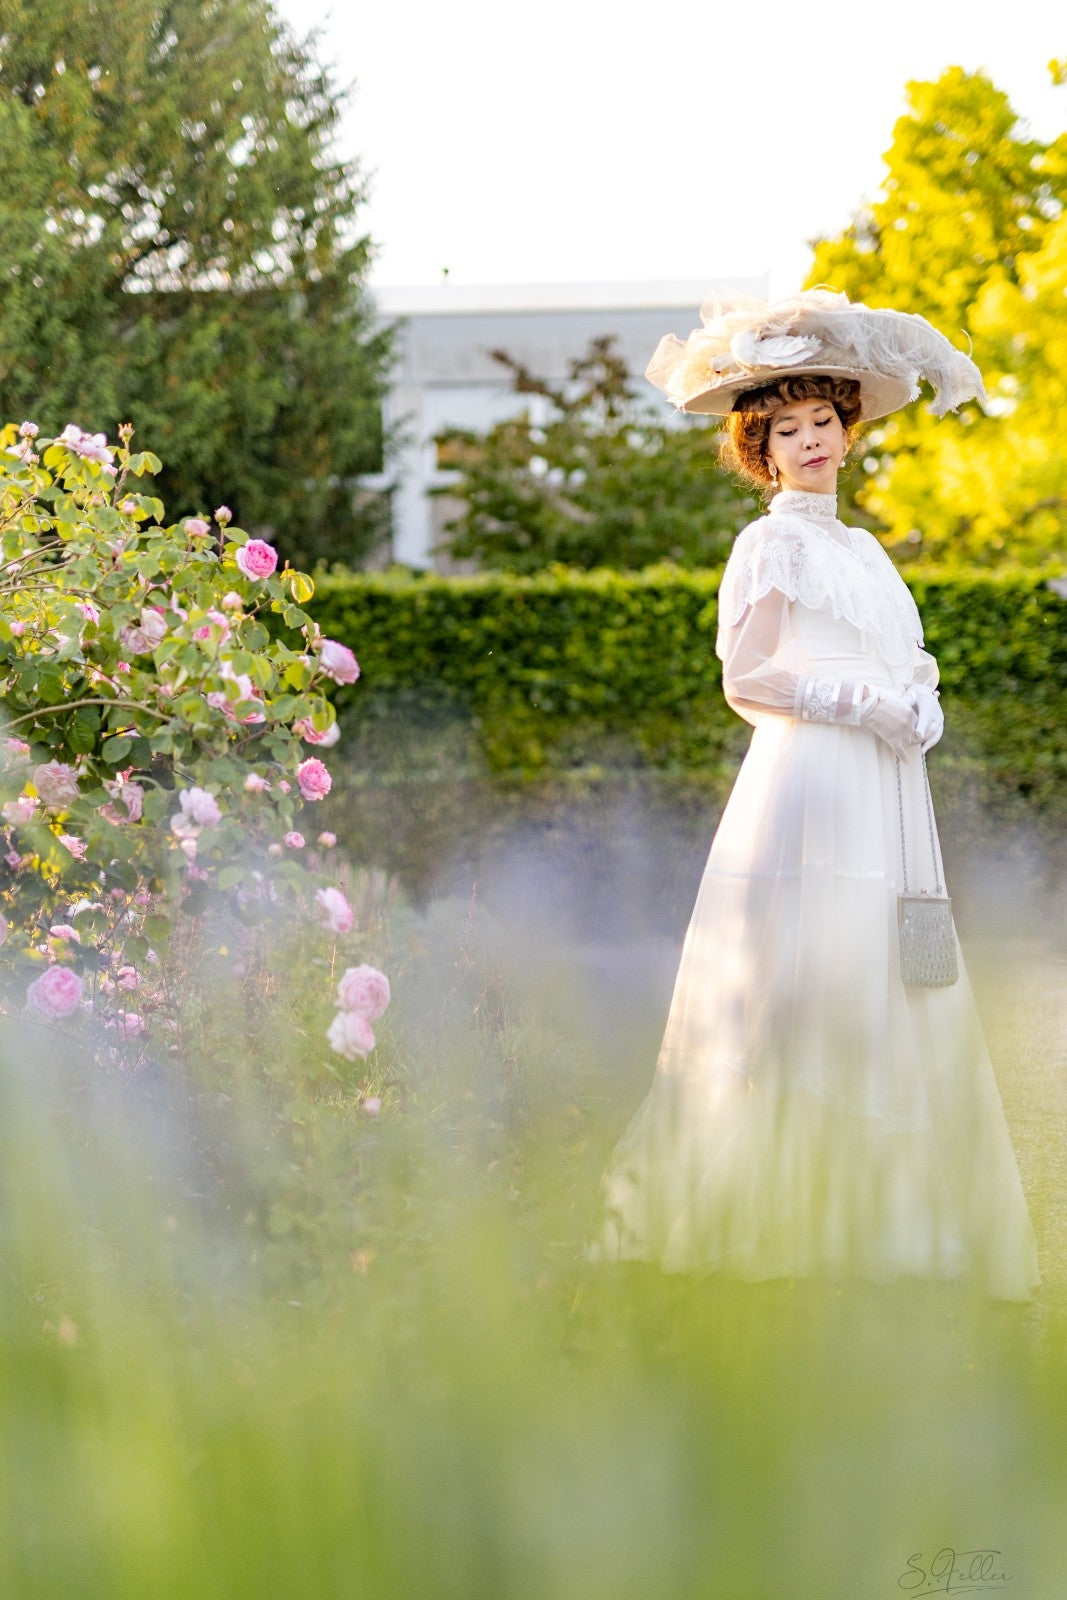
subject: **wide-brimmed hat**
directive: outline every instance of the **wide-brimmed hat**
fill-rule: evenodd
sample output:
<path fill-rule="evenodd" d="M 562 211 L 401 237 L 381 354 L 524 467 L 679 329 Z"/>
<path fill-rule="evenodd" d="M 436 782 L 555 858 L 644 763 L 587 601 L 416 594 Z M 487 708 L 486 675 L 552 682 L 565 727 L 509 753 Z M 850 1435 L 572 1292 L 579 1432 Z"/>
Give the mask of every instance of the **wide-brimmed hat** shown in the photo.
<path fill-rule="evenodd" d="M 982 378 L 974 362 L 920 315 L 852 303 L 844 293 L 815 288 L 771 304 L 738 294 L 714 294 L 701 310 L 702 325 L 683 341 L 669 333 L 660 341 L 645 374 L 682 411 L 723 416 L 735 409 L 739 396 L 794 374 L 841 376 L 859 381 L 863 421 L 885 416 L 918 397 L 922 378 L 936 390 L 931 409 L 938 416 L 972 398 L 986 401 Z"/>

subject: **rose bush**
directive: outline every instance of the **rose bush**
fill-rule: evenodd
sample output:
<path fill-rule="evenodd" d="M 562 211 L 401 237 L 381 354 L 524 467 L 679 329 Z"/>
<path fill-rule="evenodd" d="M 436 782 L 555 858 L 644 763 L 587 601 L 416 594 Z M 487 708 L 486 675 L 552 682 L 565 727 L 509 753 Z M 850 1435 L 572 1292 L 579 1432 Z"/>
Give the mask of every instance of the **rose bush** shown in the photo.
<path fill-rule="evenodd" d="M 171 524 L 144 482 L 161 467 L 152 453 L 131 451 L 132 428 L 121 427 L 117 446 L 70 423 L 56 439 L 39 441 L 35 425 L 0 429 L 0 941 L 0 1007 L 56 1023 L 88 1020 L 130 1060 L 164 1029 L 171 1049 L 180 1028 L 180 964 L 188 955 L 187 927 L 223 910 L 246 926 L 292 913 L 334 941 L 351 931 L 354 917 L 343 891 L 321 874 L 322 856 L 304 846 L 296 821 L 301 807 L 326 797 L 332 781 L 324 762 L 304 755 L 304 741 L 328 747 L 336 738 L 336 721 L 325 687 L 359 676 L 349 647 L 325 638 L 303 607 L 314 592 L 310 578 L 283 566 L 271 545 L 232 526 L 227 508 Z M 366 1033 L 350 1028 L 335 1047 L 346 1058 Z M 137 988 L 137 1012 L 120 1009 L 116 999 Z"/>

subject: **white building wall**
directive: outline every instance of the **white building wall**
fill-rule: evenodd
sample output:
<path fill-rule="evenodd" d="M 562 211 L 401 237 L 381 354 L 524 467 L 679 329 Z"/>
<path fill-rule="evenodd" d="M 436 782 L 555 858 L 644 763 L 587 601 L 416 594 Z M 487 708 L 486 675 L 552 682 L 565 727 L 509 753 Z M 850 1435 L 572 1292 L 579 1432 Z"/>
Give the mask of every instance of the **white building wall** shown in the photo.
<path fill-rule="evenodd" d="M 429 491 L 448 485 L 454 475 L 438 470 L 433 437 L 450 425 L 483 431 L 509 416 L 528 409 L 536 423 L 540 397 L 513 393 L 507 371 L 489 353 L 500 349 L 555 385 L 567 380 L 571 362 L 585 352 L 593 338 L 611 335 L 631 371 L 641 375 L 661 335 L 671 331 L 684 338 L 699 322 L 699 308 L 713 286 L 706 283 L 455 287 L 446 283 L 422 289 L 380 289 L 374 295 L 382 319 L 398 323 L 397 358 L 384 408 L 386 424 L 396 439 L 388 481 L 394 482 L 392 559 L 418 568 L 434 566 L 438 560 L 436 550 L 446 509 Z M 766 296 L 767 278 L 732 281 L 730 288 Z M 658 391 L 648 385 L 649 398 L 666 405 Z"/>

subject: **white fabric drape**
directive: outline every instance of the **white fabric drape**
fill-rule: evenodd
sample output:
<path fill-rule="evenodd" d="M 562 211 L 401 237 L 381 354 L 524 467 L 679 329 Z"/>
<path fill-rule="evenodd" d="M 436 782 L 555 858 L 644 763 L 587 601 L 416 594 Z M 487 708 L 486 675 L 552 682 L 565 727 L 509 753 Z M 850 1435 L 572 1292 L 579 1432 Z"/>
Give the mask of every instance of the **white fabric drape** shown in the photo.
<path fill-rule="evenodd" d="M 726 699 L 754 728 L 752 741 L 716 834 L 687 934 L 652 1090 L 618 1147 L 605 1179 L 607 1219 L 599 1250 L 611 1257 L 657 1259 L 670 1268 L 722 1267 L 753 1278 L 851 1269 L 876 1278 L 904 1273 L 975 1276 L 995 1296 L 1024 1299 L 1038 1278 L 1033 1236 L 994 1077 L 962 961 L 958 985 L 941 991 L 905 988 L 899 970 L 895 900 L 902 885 L 900 805 L 894 756 L 867 727 L 796 720 L 799 683 L 811 676 L 877 688 L 938 681 L 909 591 L 873 537 L 827 518 L 831 497 L 792 494 L 775 497 L 770 514 L 739 536 L 722 582 L 718 644 Z M 933 860 L 918 747 L 903 763 L 903 820 L 912 888 L 932 887 L 942 865 L 935 835 Z"/>

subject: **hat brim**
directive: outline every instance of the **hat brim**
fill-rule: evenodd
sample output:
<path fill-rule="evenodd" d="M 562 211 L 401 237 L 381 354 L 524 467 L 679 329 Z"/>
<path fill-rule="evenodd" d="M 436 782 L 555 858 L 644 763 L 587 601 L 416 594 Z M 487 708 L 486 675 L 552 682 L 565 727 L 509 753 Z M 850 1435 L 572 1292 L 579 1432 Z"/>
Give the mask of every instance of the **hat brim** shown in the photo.
<path fill-rule="evenodd" d="M 760 373 L 749 372 L 725 378 L 683 402 L 678 409 L 691 414 L 724 416 L 736 409 L 736 402 L 743 394 L 774 385 L 781 379 L 796 375 L 845 377 L 860 382 L 861 421 L 872 421 L 897 411 L 917 397 L 918 388 L 894 376 L 876 374 L 853 366 L 810 363 L 800 363 L 795 365 L 763 369 Z"/>

